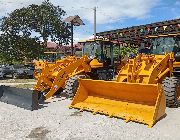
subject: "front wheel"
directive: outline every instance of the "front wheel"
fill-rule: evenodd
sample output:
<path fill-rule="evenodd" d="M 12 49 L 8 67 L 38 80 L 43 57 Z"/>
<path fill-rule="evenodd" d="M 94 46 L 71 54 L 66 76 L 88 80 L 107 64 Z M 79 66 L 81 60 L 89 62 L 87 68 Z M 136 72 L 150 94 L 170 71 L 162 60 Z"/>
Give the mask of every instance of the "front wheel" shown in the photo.
<path fill-rule="evenodd" d="M 65 96 L 69 98 L 75 97 L 74 96 L 77 90 L 79 84 L 78 83 L 78 78 L 86 79 L 85 78 L 87 77 L 84 75 L 77 75 L 75 76 L 70 78 L 66 81 L 65 88 L 63 92 L 64 94 L 65 92 Z"/>
<path fill-rule="evenodd" d="M 179 106 L 179 102 L 178 100 L 180 97 L 180 87 L 179 82 L 180 84 L 180 79 L 176 77 L 166 77 L 162 82 L 163 87 L 166 98 L 166 106 L 169 107 L 177 107 Z"/>

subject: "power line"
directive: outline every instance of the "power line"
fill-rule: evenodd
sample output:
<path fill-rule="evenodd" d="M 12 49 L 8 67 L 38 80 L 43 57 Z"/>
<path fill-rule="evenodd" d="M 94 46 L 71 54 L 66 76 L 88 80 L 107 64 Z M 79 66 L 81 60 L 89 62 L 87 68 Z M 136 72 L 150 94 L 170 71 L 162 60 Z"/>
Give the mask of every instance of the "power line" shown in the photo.
<path fill-rule="evenodd" d="M 77 9 L 81 8 L 82 9 L 93 10 L 95 8 L 89 8 L 81 6 L 82 7 L 72 7 L 74 6 L 70 7 L 70 8 Z M 61 6 L 63 5 L 59 6 L 60 7 L 66 8 L 66 6 Z"/>

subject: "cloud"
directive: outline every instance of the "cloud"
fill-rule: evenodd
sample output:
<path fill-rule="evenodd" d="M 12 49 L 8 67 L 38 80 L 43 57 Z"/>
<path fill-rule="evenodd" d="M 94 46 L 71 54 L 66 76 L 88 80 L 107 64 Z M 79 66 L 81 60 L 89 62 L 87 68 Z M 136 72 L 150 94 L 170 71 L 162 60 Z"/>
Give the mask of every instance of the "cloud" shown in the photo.
<path fill-rule="evenodd" d="M 25 7 L 31 4 L 38 4 L 42 3 L 43 0 L 0 0 L 0 14 L 1 18 L 3 16 L 7 16 L 7 14 L 16 9 L 20 8 Z"/>
<path fill-rule="evenodd" d="M 107 0 L 50 0 L 54 5 L 58 5 L 62 7 L 67 13 L 67 16 L 74 15 L 78 15 L 82 18 L 86 25 L 80 27 L 81 29 L 75 32 L 74 38 L 76 42 L 80 40 L 79 38 L 84 39 L 89 38 L 93 33 L 93 28 L 92 23 L 94 22 L 93 13 L 93 7 L 97 6 L 97 24 L 101 24 L 98 26 L 103 26 L 108 28 L 109 29 L 113 29 L 114 25 L 108 24 L 109 23 L 117 23 L 124 22 L 127 18 L 143 19 L 150 15 L 148 14 L 151 12 L 152 8 L 156 6 L 160 0 Z M 39 4 L 43 2 L 45 0 L 0 0 L 0 17 L 5 16 L 12 11 L 18 8 L 26 7 L 27 6 L 31 4 Z M 178 0 L 177 3 L 178 5 Z"/>
<path fill-rule="evenodd" d="M 85 19 L 93 23 L 93 7 L 96 6 L 97 8 L 97 23 L 102 24 L 111 22 L 115 22 L 118 20 L 120 20 L 126 18 L 142 18 L 146 16 L 150 11 L 157 3 L 160 0 L 115 0 L 111 1 L 107 0 L 85 0 L 87 1 L 81 0 L 65 0 L 67 1 L 52 0 L 52 2 L 61 5 L 65 6 L 63 7 L 67 12 L 70 15 L 78 14 L 79 15 L 84 19 Z"/>
<path fill-rule="evenodd" d="M 176 6 L 179 6 L 180 4 L 180 0 L 177 0 L 175 3 Z"/>
<path fill-rule="evenodd" d="M 150 11 L 157 3 L 160 0 L 115 0 L 111 1 L 107 0 L 60 0 L 50 0 L 53 4 L 62 6 L 62 8 L 66 11 L 68 15 L 78 15 L 82 17 L 84 19 L 92 23 L 93 23 L 94 18 L 93 17 L 93 7 L 97 6 L 97 23 L 101 24 L 108 23 L 117 22 L 115 21 L 121 20 L 125 18 L 141 18 L 146 17 L 146 16 Z M 30 4 L 39 4 L 44 0 L 0 0 L 0 13 L 2 16 L 2 13 L 7 13 L 14 9 L 29 5 Z"/>
<path fill-rule="evenodd" d="M 90 35 L 88 34 L 84 34 L 80 32 L 75 32 L 74 35 L 74 42 L 75 44 L 79 42 L 80 41 L 82 41 L 90 38 Z"/>

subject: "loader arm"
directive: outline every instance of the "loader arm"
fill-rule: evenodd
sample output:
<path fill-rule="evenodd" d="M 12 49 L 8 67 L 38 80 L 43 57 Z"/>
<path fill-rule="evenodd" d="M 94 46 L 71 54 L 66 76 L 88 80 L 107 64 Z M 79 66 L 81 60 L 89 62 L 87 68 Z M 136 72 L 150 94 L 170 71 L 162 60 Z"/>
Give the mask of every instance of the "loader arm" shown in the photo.
<path fill-rule="evenodd" d="M 139 65 L 139 61 L 141 57 L 140 53 L 136 58 L 132 59 L 129 59 L 127 64 L 124 66 L 122 68 L 119 72 L 117 76 L 117 82 L 125 82 L 123 81 L 129 82 L 133 82 L 131 81 L 135 82 L 134 75 L 136 74 L 137 68 L 138 68 L 140 64 Z"/>
<path fill-rule="evenodd" d="M 162 81 L 162 79 L 166 77 L 169 72 L 169 76 L 171 75 L 173 68 L 173 62 L 172 64 L 173 59 L 171 59 L 171 55 L 170 53 L 166 55 L 165 56 L 161 61 L 156 64 L 150 73 L 147 81 L 147 84 L 156 84 Z"/>
<path fill-rule="evenodd" d="M 41 61 L 36 61 L 34 62 L 35 68 L 34 75 L 36 79 L 40 79 L 38 78 L 44 74 L 49 74 L 56 70 L 56 68 L 62 67 L 60 68 L 63 68 L 64 67 L 75 60 L 76 60 L 76 58 L 72 56 L 69 56 L 62 60 L 57 60 L 57 61 L 53 63 L 47 61 L 43 61 L 39 60 Z"/>
<path fill-rule="evenodd" d="M 140 55 L 136 58 L 134 59 L 130 59 L 128 63 L 122 68 L 117 77 L 117 82 L 125 82 L 126 79 L 126 82 L 135 83 L 136 83 L 155 84 L 162 81 L 161 80 L 168 74 L 171 75 L 173 69 L 173 65 L 172 61 L 173 61 L 171 52 L 165 55 Z"/>
<path fill-rule="evenodd" d="M 47 75 L 43 75 L 43 77 L 39 78 L 37 84 L 34 89 L 40 91 L 44 90 L 45 88 L 50 87 L 50 89 L 48 93 L 44 95 L 44 98 L 45 100 L 49 98 L 55 94 L 58 90 L 64 86 L 66 80 L 71 77 L 75 75 L 79 74 L 83 72 L 89 72 L 91 69 L 89 65 L 87 64 L 88 58 L 85 56 L 82 57 L 82 58 L 75 61 L 74 61 L 65 67 L 61 69 L 58 71 L 56 71 L 55 78 L 53 81 L 49 80 L 46 79 L 48 79 Z M 44 86 L 44 89 L 42 86 L 46 80 L 49 82 L 45 82 L 46 86 Z"/>
<path fill-rule="evenodd" d="M 52 81 L 55 81 L 51 79 L 54 79 L 56 77 L 59 71 L 75 61 L 77 60 L 75 59 L 71 59 L 67 58 L 63 60 L 60 61 L 62 62 L 58 62 L 53 65 L 50 66 L 49 63 L 45 63 L 45 65 L 40 75 L 37 79 L 38 79 L 37 83 L 34 88 L 35 90 L 42 91 L 50 88 L 52 84 Z"/>

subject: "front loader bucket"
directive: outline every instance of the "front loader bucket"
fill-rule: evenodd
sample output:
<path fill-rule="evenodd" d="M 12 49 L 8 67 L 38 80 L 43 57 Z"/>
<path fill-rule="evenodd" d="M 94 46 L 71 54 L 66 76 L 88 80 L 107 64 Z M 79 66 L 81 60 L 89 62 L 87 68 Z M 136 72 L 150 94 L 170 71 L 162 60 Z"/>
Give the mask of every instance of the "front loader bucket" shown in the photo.
<path fill-rule="evenodd" d="M 70 108 L 76 108 L 81 110 L 81 111 L 85 110 L 90 111 L 94 114 L 98 113 L 107 115 L 111 117 L 116 117 L 125 119 L 126 122 L 131 121 L 139 122 L 141 123 L 148 124 L 149 127 L 152 127 L 156 122 L 158 120 L 165 114 L 166 103 L 165 102 L 165 96 L 160 85 L 151 84 L 127 83 L 120 83 L 112 81 L 88 80 L 79 79 L 79 85 L 78 90 L 71 104 Z"/>
<path fill-rule="evenodd" d="M 14 87 L 4 86 L 0 86 L 0 100 L 1 102 L 5 102 L 5 103 L 14 105 L 25 109 L 33 111 L 33 110 L 37 110 L 39 108 L 38 99 L 38 93 L 34 92 L 32 91 L 34 90 L 27 89 L 23 89 Z"/>

